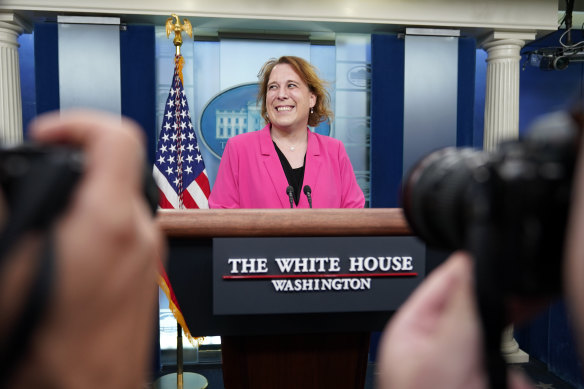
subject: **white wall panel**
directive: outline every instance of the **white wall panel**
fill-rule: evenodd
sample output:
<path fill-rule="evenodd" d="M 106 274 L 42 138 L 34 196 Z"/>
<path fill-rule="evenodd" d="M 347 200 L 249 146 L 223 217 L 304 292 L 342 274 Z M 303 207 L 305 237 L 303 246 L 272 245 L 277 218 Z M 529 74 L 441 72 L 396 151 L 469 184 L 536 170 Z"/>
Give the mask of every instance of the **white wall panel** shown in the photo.
<path fill-rule="evenodd" d="M 84 107 L 108 111 L 116 114 L 121 114 L 121 88 L 119 26 L 74 24 L 59 24 L 58 30 L 60 107 L 63 109 L 75 107 Z"/>
<path fill-rule="evenodd" d="M 257 74 L 265 62 L 272 58 L 278 58 L 284 55 L 291 55 L 300 57 L 310 61 L 310 44 L 306 42 L 256 41 L 246 41 L 243 45 L 241 39 L 225 39 L 221 40 L 220 51 L 220 77 L 222 90 L 237 85 L 245 83 L 258 81 Z"/>
<path fill-rule="evenodd" d="M 413 164 L 430 151 L 449 146 L 456 146 L 457 132 L 457 99 L 458 77 L 458 38 L 448 37 L 406 36 L 405 46 L 404 97 L 404 142 L 403 171 L 404 175 L 410 170 Z"/>

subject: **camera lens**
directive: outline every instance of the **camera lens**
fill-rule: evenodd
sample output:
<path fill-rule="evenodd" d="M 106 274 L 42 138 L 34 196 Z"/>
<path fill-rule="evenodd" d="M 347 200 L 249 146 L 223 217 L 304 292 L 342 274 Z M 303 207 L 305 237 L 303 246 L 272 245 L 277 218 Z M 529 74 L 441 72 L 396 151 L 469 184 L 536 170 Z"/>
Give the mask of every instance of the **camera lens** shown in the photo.
<path fill-rule="evenodd" d="M 405 216 L 414 233 L 431 246 L 446 249 L 455 249 L 463 246 L 467 214 L 466 199 L 477 167 L 483 165 L 486 160 L 485 154 L 472 148 L 446 148 L 431 153 L 415 165 L 405 179 L 402 196 L 402 204 Z"/>
<path fill-rule="evenodd" d="M 419 161 L 405 178 L 403 185 L 402 204 L 404 214 L 413 232 L 429 246 L 449 250 L 466 249 L 478 260 L 480 271 L 489 270 L 501 283 L 500 288 L 506 293 L 525 296 L 557 294 L 561 289 L 563 248 L 572 192 L 572 178 L 579 149 L 581 132 L 569 114 L 560 112 L 546 115 L 535 122 L 524 138 L 499 143 L 497 151 L 489 153 L 470 148 L 446 148 L 433 152 Z"/>
<path fill-rule="evenodd" d="M 558 57 L 556 57 L 553 61 L 553 68 L 556 70 L 564 70 L 568 67 L 569 63 L 569 61 L 568 57 L 562 56 Z"/>

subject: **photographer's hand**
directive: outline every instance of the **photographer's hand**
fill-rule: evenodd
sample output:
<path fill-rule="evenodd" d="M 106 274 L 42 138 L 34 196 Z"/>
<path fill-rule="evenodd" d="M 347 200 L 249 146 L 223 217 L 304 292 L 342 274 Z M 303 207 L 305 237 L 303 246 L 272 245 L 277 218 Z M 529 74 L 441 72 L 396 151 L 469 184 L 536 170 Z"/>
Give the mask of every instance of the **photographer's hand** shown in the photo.
<path fill-rule="evenodd" d="M 566 242 L 563 274 L 564 278 L 564 287 L 566 300 L 570 313 L 571 322 L 575 338 L 578 343 L 578 348 L 581 358 L 584 358 L 584 268 L 584 217 L 584 136 L 581 128 L 580 145 L 580 154 L 578 159 L 576 173 L 575 173 L 569 224 Z M 584 126 L 584 107 L 580 101 L 577 117 L 580 127 Z"/>
<path fill-rule="evenodd" d="M 51 114 L 41 117 L 32 124 L 30 131 L 32 138 L 42 143 L 65 143 L 83 149 L 86 160 L 86 169 L 72 197 L 70 204 L 54 229 L 55 244 L 56 280 L 48 314 L 36 335 L 27 363 L 21 367 L 14 387 L 109 388 L 137 388 L 143 386 L 151 353 L 153 328 L 157 295 L 157 259 L 166 256 L 162 237 L 154 222 L 143 195 L 142 178 L 144 158 L 143 139 L 140 129 L 130 121 L 108 114 L 85 111 L 75 111 Z M 35 368 L 35 374 L 30 374 L 29 367 Z"/>
<path fill-rule="evenodd" d="M 465 253 L 455 253 L 440 267 L 431 273 L 423 283 L 397 312 L 388 325 L 379 348 L 378 371 L 378 388 L 420 389 L 431 388 L 458 389 L 487 388 L 487 376 L 484 368 L 481 330 L 474 296 L 472 260 Z M 509 376 L 509 388 L 532 388 L 523 378 L 515 372 Z"/>

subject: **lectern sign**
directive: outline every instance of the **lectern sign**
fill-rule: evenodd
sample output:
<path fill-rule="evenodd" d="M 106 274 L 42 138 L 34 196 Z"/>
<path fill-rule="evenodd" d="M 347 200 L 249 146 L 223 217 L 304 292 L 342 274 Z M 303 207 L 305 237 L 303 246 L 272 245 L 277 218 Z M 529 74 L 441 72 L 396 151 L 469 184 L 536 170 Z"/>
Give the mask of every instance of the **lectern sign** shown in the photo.
<path fill-rule="evenodd" d="M 425 247 L 412 237 L 291 237 L 287 238 L 215 238 L 213 244 L 213 292 L 214 314 L 247 314 L 392 311 L 401 304 L 425 276 Z"/>

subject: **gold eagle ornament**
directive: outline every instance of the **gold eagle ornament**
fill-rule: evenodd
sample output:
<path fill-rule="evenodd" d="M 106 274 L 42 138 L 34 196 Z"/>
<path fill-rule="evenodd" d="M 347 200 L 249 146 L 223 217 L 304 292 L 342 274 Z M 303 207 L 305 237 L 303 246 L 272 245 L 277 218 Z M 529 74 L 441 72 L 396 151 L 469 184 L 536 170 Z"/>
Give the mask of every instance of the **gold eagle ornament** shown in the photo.
<path fill-rule="evenodd" d="M 183 43 L 182 36 L 183 31 L 191 37 L 192 37 L 192 25 L 188 19 L 184 18 L 182 25 L 177 14 L 171 14 L 171 17 L 167 19 L 166 24 L 166 33 L 167 39 L 172 31 L 175 35 L 173 41 L 173 42 L 176 47 L 176 54 L 180 56 L 180 47 Z"/>

